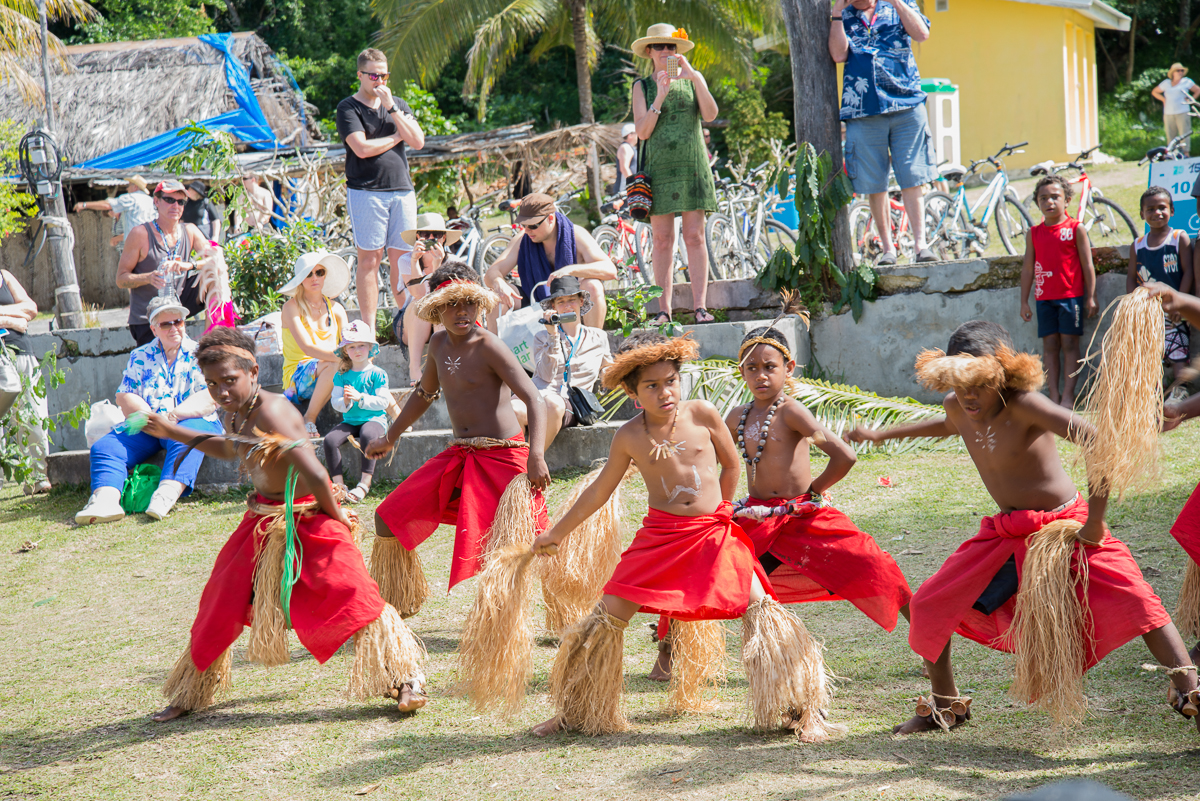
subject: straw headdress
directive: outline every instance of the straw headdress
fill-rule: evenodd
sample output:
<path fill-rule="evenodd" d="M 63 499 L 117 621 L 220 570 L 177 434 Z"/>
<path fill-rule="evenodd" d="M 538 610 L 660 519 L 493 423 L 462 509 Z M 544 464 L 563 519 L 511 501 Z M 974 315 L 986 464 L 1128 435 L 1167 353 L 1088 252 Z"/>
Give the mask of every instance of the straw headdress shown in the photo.
<path fill-rule="evenodd" d="M 994 354 L 983 356 L 960 353 L 948 356 L 940 349 L 922 351 L 917 357 L 915 365 L 918 381 L 929 389 L 939 392 L 949 392 L 956 388 L 969 387 L 984 387 L 998 390 L 1037 391 L 1043 386 L 1044 380 L 1041 359 L 1035 355 L 1015 352 L 1001 344 Z"/>
<path fill-rule="evenodd" d="M 603 385 L 605 389 L 612 390 L 619 386 L 626 376 L 638 369 L 664 361 L 686 362 L 699 357 L 699 347 L 689 334 L 663 342 L 636 348 L 616 355 L 612 363 L 603 374 Z"/>
<path fill-rule="evenodd" d="M 415 313 L 420 319 L 433 324 L 441 324 L 440 313 L 444 306 L 460 303 L 476 303 L 484 314 L 491 311 L 498 305 L 499 299 L 495 293 L 479 284 L 468 280 L 458 279 L 442 283 L 436 289 L 416 302 Z"/>

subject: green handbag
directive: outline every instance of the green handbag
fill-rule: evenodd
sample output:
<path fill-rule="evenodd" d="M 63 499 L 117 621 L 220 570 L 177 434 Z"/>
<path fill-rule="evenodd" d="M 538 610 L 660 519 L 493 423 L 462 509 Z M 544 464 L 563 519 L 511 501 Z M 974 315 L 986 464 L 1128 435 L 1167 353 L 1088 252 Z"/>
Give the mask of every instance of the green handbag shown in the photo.
<path fill-rule="evenodd" d="M 152 497 L 160 482 L 162 469 L 154 464 L 138 464 L 130 473 L 124 485 L 120 501 L 122 509 L 128 514 L 141 513 L 146 512 Z"/>

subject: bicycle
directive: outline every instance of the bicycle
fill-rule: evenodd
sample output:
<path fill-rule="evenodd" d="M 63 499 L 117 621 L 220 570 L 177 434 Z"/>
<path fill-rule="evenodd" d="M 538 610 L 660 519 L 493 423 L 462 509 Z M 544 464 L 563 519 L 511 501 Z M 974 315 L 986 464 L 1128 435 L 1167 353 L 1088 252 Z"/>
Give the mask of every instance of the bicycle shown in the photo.
<path fill-rule="evenodd" d="M 1139 234 L 1131 217 L 1118 203 L 1102 196 L 1101 190 L 1094 187 L 1081 161 L 1100 148 L 1099 144 L 1080 153 L 1075 160 L 1063 165 L 1053 165 L 1039 164 L 1030 169 L 1030 174 L 1035 177 L 1052 174 L 1059 174 L 1071 170 L 1078 171 L 1079 175 L 1068 183 L 1082 185 L 1078 191 L 1078 203 L 1075 217 L 1085 228 L 1093 245 L 1112 246 L 1136 240 Z M 1036 199 L 1032 193 L 1025 200 L 1026 205 L 1032 204 L 1036 208 Z"/>
<path fill-rule="evenodd" d="M 1171 140 L 1166 147 L 1158 146 L 1147 151 L 1142 159 L 1138 161 L 1138 166 L 1143 166 L 1150 162 L 1160 162 L 1174 160 L 1182 160 L 1190 157 L 1182 145 L 1190 140 L 1190 135 L 1181 135 Z"/>
<path fill-rule="evenodd" d="M 1027 141 L 1013 145 L 1005 144 L 995 155 L 972 161 L 968 167 L 952 164 L 939 167 L 939 173 L 947 180 L 957 184 L 953 195 L 940 191 L 931 192 L 925 196 L 926 219 L 930 225 L 927 237 L 930 249 L 941 259 L 959 259 L 967 252 L 984 253 L 990 241 L 989 224 L 993 216 L 1002 245 L 1009 255 L 1024 254 L 1026 236 L 1034 222 L 1011 186 L 1002 160 L 1004 156 L 1024 152 L 1018 148 L 1028 145 Z M 965 182 L 968 176 L 977 173 L 983 164 L 991 164 L 997 171 L 973 206 L 967 202 Z"/>
<path fill-rule="evenodd" d="M 716 182 L 720 194 L 717 212 L 708 216 L 705 227 L 705 240 L 710 262 L 710 274 L 713 280 L 733 278 L 754 278 L 764 267 L 778 248 L 794 249 L 797 237 L 789 228 L 768 216 L 766 197 L 768 187 L 761 180 L 771 165 L 764 163 L 750 171 L 744 177 L 734 180 L 723 178 Z"/>
<path fill-rule="evenodd" d="M 592 231 L 592 235 L 601 249 L 617 268 L 618 274 L 616 281 L 606 283 L 606 288 L 626 289 L 638 285 L 649 283 L 646 276 L 646 264 L 652 249 L 652 238 L 649 226 L 633 219 L 631 215 L 622 212 L 624 194 L 620 193 L 607 199 L 601 210 L 605 215 L 601 224 Z"/>
<path fill-rule="evenodd" d="M 873 264 L 883 253 L 882 242 L 877 232 L 869 202 L 865 197 L 852 202 L 848 210 L 848 218 L 852 239 L 851 244 L 854 264 Z M 888 188 L 888 206 L 893 241 L 898 256 L 906 259 L 911 262 L 915 257 L 914 241 L 910 231 L 909 223 L 899 189 Z"/>

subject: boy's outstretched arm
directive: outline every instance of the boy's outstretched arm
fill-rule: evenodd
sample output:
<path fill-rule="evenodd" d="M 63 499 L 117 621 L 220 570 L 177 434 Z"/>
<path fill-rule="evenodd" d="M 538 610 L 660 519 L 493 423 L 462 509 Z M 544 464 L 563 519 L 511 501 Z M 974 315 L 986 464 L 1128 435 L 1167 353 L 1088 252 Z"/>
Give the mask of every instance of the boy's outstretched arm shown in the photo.
<path fill-rule="evenodd" d="M 528 478 L 535 488 L 544 489 L 550 484 L 550 474 L 544 458 L 546 413 L 544 401 L 534 385 L 511 351 L 496 337 L 489 339 L 487 351 L 493 368 L 503 382 L 526 406 L 529 439 Z"/>
<path fill-rule="evenodd" d="M 1193 326 L 1200 326 L 1200 298 L 1193 295 L 1183 294 L 1164 284 L 1156 282 L 1151 282 L 1144 285 L 1150 294 L 1161 299 L 1164 311 L 1170 314 L 1178 314 Z"/>
<path fill-rule="evenodd" d="M 549 556 L 554 554 L 546 550 L 547 546 L 560 544 L 589 517 L 604 505 L 619 486 L 632 460 L 624 446 L 622 432 L 618 431 L 611 446 L 608 460 L 597 477 L 567 512 L 546 531 L 535 539 L 531 547 L 535 554 Z"/>
<path fill-rule="evenodd" d="M 787 404 L 783 410 L 783 418 L 785 425 L 805 437 L 814 438 L 815 445 L 829 457 L 829 461 L 821 474 L 812 479 L 809 491 L 815 495 L 821 495 L 847 475 L 856 462 L 857 456 L 848 444 L 819 422 L 803 404 L 798 402 L 794 404 Z M 813 437 L 820 431 L 820 437 Z"/>
<path fill-rule="evenodd" d="M 872 429 L 860 426 L 845 433 L 842 438 L 848 442 L 868 442 L 877 444 L 887 440 L 929 437 L 938 438 L 959 435 L 946 416 L 938 416 L 888 429 Z"/>
<path fill-rule="evenodd" d="M 1032 288 L 1034 277 L 1034 263 L 1035 259 L 1033 241 L 1032 236 L 1026 236 L 1026 247 L 1020 279 L 1021 283 L 1020 294 L 1020 315 L 1023 321 L 1028 322 L 1032 320 L 1033 313 L 1029 305 L 1029 296 Z"/>
<path fill-rule="evenodd" d="M 1081 225 L 1076 227 L 1075 239 L 1083 273 L 1085 296 L 1085 313 L 1087 317 L 1093 317 L 1099 312 L 1096 296 L 1096 286 L 1097 282 L 1089 236 L 1086 229 Z"/>
<path fill-rule="evenodd" d="M 1164 408 L 1164 417 L 1163 428 L 1164 432 L 1172 430 L 1185 421 L 1200 416 L 1200 395 L 1195 395 L 1180 403 L 1174 404 L 1167 404 Z"/>
<path fill-rule="evenodd" d="M 150 436 L 160 439 L 167 438 L 180 442 L 186 443 L 203 434 L 170 422 L 165 416 L 154 413 L 147 413 L 147 421 L 142 431 Z M 213 435 L 196 445 L 196 449 L 207 455 L 226 460 L 233 460 L 237 458 L 236 444 L 226 439 L 221 435 Z"/>

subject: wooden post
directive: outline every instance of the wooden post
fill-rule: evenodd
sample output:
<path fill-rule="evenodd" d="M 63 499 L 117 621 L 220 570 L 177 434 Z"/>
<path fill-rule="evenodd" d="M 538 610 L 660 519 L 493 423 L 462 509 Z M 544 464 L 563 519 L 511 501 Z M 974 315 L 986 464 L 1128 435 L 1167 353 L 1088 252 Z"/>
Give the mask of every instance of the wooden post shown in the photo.
<path fill-rule="evenodd" d="M 840 88 L 838 84 L 836 66 L 829 54 L 828 48 L 830 5 L 826 0 L 781 0 L 784 19 L 788 37 L 794 90 L 794 130 L 797 143 L 810 142 L 819 156 L 824 151 L 831 155 L 834 172 L 842 170 L 843 160 L 839 114 L 840 106 Z M 840 269 L 847 270 L 853 267 L 847 208 L 843 207 L 836 216 L 833 234 L 834 260 Z"/>

